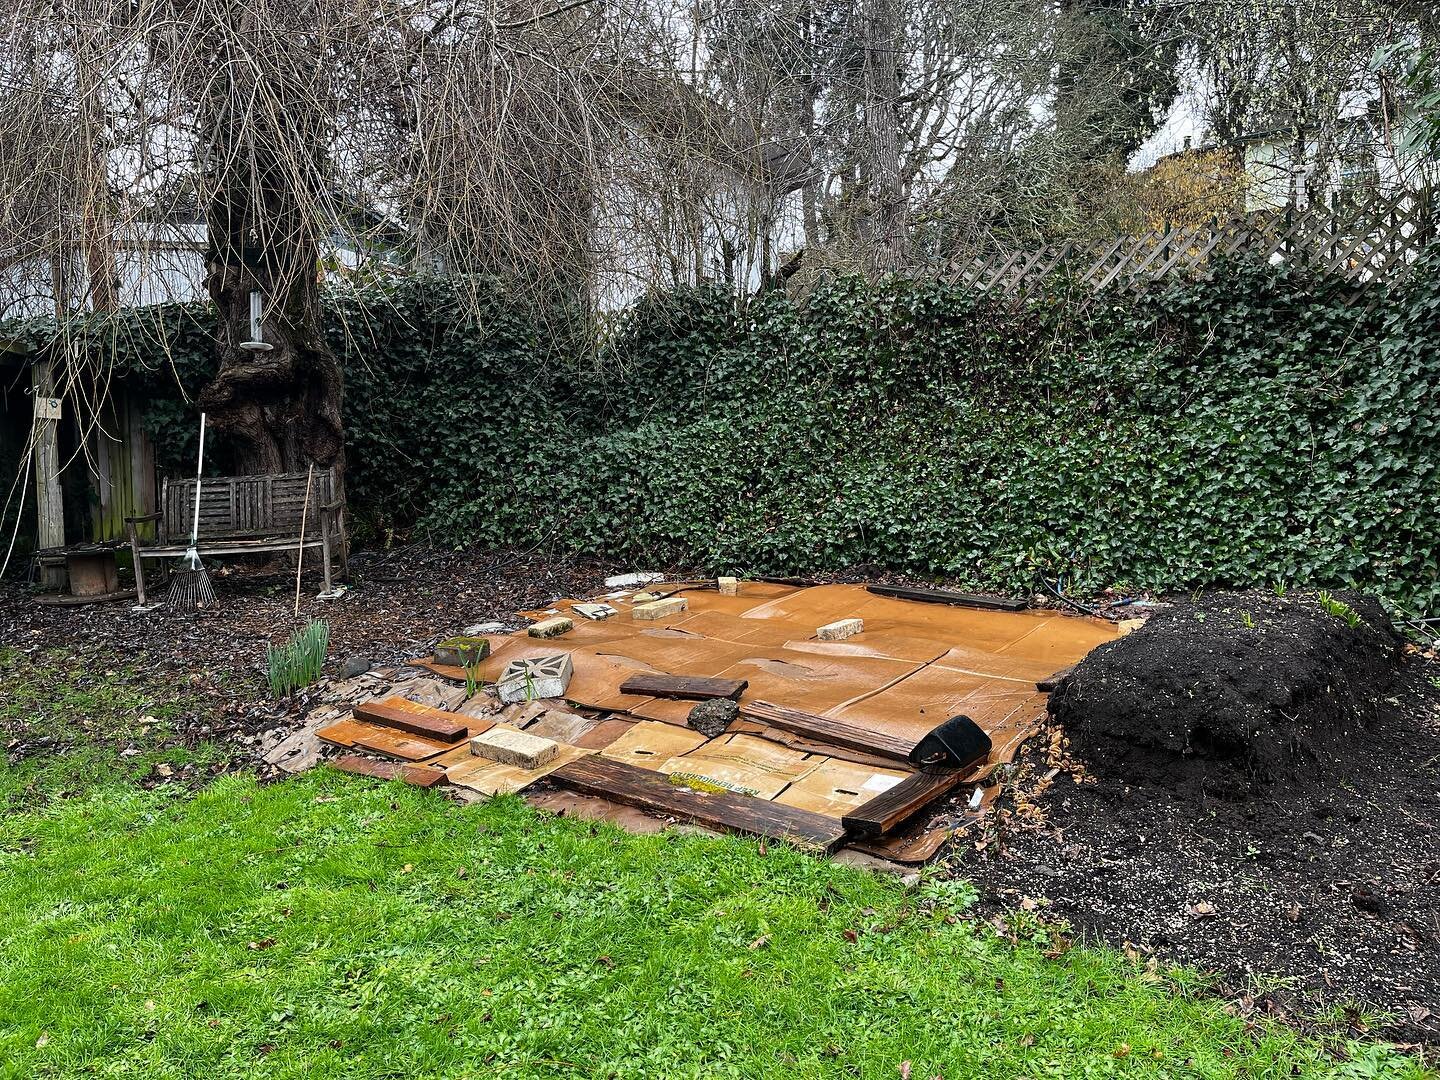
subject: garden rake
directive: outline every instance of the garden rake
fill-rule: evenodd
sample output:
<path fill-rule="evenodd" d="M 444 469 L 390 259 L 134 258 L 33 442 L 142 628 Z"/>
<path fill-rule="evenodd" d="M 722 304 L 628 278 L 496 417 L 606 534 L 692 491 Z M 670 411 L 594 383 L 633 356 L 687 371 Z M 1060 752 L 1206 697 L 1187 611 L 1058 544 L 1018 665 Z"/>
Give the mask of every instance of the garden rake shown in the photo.
<path fill-rule="evenodd" d="M 172 608 L 200 608 L 215 602 L 216 597 L 208 574 L 200 560 L 197 549 L 206 419 L 202 411 L 200 419 L 199 451 L 194 496 L 194 509 L 189 547 L 173 573 L 168 603 Z"/>

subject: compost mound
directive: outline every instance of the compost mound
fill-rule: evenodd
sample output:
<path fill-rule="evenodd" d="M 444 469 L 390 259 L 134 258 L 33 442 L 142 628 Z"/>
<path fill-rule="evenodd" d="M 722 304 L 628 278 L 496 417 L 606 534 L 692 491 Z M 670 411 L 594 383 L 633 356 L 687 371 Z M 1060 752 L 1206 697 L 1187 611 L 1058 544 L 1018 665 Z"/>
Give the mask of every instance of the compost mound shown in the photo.
<path fill-rule="evenodd" d="M 1345 741 L 1364 738 L 1365 729 L 1377 720 L 1399 664 L 1400 642 L 1377 600 L 1354 593 L 1273 595 L 1217 593 L 1177 603 L 1157 613 L 1140 630 L 1094 649 L 1050 698 L 1050 710 L 1069 734 L 1073 751 L 1097 774 L 1211 795 L 1242 797 L 1280 779 L 1304 776 L 1304 771 L 1342 759 Z"/>

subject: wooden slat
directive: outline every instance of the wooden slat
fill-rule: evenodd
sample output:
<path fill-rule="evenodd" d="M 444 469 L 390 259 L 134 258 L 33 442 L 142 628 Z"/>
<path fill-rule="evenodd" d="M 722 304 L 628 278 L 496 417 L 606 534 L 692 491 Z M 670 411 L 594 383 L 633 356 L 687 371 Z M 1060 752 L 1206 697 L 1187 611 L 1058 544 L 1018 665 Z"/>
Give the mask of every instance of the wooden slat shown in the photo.
<path fill-rule="evenodd" d="M 911 741 L 871 730 L 857 727 L 846 722 L 760 701 L 742 704 L 739 715 L 806 737 L 815 741 L 899 761 L 906 761 L 915 744 Z"/>
<path fill-rule="evenodd" d="M 1029 606 L 1027 601 L 1005 598 L 984 596 L 948 590 L 881 585 L 867 585 L 867 591 L 873 594 L 900 599 L 1013 612 L 1027 610 Z"/>
<path fill-rule="evenodd" d="M 738 699 L 748 685 L 748 681 L 705 677 L 698 677 L 651 673 L 630 676 L 620 686 L 621 693 L 663 698 L 704 700 L 720 698 Z"/>
<path fill-rule="evenodd" d="M 472 718 L 417 704 L 398 697 L 392 697 L 381 701 L 373 701 L 360 704 L 354 710 L 355 718 L 408 733 L 444 742 L 457 742 L 480 732 L 471 730 Z"/>
<path fill-rule="evenodd" d="M 594 754 L 561 767 L 549 779 L 562 787 L 706 826 L 786 840 L 829 854 L 845 841 L 845 826 L 834 818 L 752 797 L 725 793 L 703 793 L 670 783 L 666 775 Z"/>
<path fill-rule="evenodd" d="M 883 835 L 962 783 L 969 774 L 969 770 L 959 769 L 941 773 L 916 773 L 844 816 L 843 825 L 848 832 L 858 837 L 870 837 Z"/>
<path fill-rule="evenodd" d="M 381 761 L 349 753 L 336 759 L 332 764 L 338 769 L 353 774 L 388 780 L 397 778 L 420 787 L 432 787 L 445 779 L 445 770 L 424 766 L 408 765 L 387 761 Z"/>

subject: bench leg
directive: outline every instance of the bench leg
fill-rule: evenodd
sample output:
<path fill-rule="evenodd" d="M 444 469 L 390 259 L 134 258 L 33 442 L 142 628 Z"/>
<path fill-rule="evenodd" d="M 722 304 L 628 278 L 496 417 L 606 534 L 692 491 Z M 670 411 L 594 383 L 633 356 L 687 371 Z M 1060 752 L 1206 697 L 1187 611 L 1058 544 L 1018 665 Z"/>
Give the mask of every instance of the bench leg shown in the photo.
<path fill-rule="evenodd" d="M 134 525 L 130 525 L 128 530 L 131 545 L 136 583 L 138 605 L 146 606 L 146 591 L 143 568 L 143 560 L 141 555 L 137 532 Z"/>

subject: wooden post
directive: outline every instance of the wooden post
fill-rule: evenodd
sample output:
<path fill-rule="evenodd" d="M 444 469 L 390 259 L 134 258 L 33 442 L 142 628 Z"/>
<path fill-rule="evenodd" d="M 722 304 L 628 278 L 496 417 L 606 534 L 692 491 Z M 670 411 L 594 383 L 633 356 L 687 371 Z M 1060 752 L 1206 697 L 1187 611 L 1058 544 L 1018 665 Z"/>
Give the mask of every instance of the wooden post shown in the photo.
<path fill-rule="evenodd" d="M 34 394 L 34 465 L 36 488 L 37 526 L 37 549 L 64 547 L 65 541 L 63 505 L 60 481 L 60 459 L 58 445 L 59 402 L 54 397 L 54 384 L 51 361 L 37 359 L 32 365 L 32 386 Z M 58 567 L 46 567 L 41 569 L 41 582 L 47 586 L 59 586 L 65 573 Z"/>

